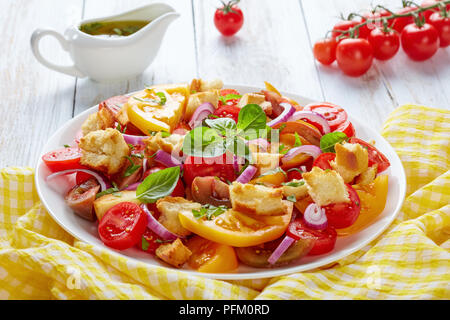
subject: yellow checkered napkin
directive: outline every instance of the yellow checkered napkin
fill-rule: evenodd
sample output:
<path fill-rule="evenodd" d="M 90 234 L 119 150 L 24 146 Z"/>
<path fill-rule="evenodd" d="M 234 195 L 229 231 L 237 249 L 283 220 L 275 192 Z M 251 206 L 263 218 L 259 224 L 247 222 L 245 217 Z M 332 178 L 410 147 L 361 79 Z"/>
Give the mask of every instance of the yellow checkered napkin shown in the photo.
<path fill-rule="evenodd" d="M 431 108 L 410 105 L 397 108 L 387 120 L 383 129 L 383 134 L 396 150 L 404 165 L 407 177 L 407 197 L 401 212 L 395 222 L 383 235 L 361 250 L 325 269 L 321 269 L 270 279 L 225 282 L 190 276 L 178 271 L 159 267 L 153 267 L 124 258 L 101 248 L 75 240 L 56 224 L 41 205 L 35 191 L 32 168 L 4 168 L 0 174 L 0 299 L 350 299 L 450 299 L 450 174 L 449 167 L 450 147 L 450 112 Z"/>

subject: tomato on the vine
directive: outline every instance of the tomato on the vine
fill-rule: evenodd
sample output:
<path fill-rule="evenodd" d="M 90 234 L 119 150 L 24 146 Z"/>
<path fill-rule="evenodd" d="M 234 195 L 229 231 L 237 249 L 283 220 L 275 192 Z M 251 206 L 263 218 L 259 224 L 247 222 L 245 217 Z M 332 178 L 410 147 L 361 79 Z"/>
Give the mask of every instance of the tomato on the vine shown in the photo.
<path fill-rule="evenodd" d="M 401 33 L 404 28 L 408 25 L 412 23 L 414 23 L 414 17 L 412 16 L 406 16 L 404 17 L 398 17 L 394 19 L 393 18 L 392 28 L 398 32 Z M 396 12 L 397 15 L 401 15 L 413 12 L 417 10 L 417 7 L 409 7 L 409 6 L 401 9 Z"/>
<path fill-rule="evenodd" d="M 442 12 L 434 12 L 429 18 L 429 24 L 433 25 L 436 29 L 438 31 L 440 43 L 440 47 L 446 47 L 450 45 L 450 16 L 448 13 L 447 16 L 443 16 Z"/>
<path fill-rule="evenodd" d="M 379 60 L 386 60 L 390 59 L 395 56 L 398 51 L 400 47 L 400 37 L 397 31 L 393 30 L 387 31 L 377 28 L 370 32 L 368 39 L 372 46 L 373 50 L 374 57 Z"/>
<path fill-rule="evenodd" d="M 439 47 L 439 36 L 438 32 L 435 27 L 430 24 L 426 23 L 421 26 L 419 26 L 413 23 L 406 26 L 403 30 L 401 36 L 401 41 L 402 47 L 405 52 L 409 58 L 415 61 L 423 61 L 428 59 L 432 57 L 437 51 Z"/>
<path fill-rule="evenodd" d="M 373 50 L 371 44 L 365 39 L 358 38 L 358 39 L 349 38 L 341 40 L 337 46 L 336 53 L 336 58 L 338 65 L 343 72 L 348 75 L 356 77 L 362 75 L 367 72 L 370 68 L 372 64 L 373 58 Z"/>
<path fill-rule="evenodd" d="M 214 16 L 214 23 L 219 32 L 226 36 L 231 36 L 238 32 L 241 28 L 244 22 L 244 18 L 243 14 L 241 10 L 237 5 L 240 0 L 232 0 L 217 9 Z"/>
<path fill-rule="evenodd" d="M 318 41 L 314 44 L 313 51 L 314 56 L 316 60 L 325 65 L 329 65 L 335 61 L 336 59 L 336 52 L 337 42 L 335 38 L 326 38 Z"/>
<path fill-rule="evenodd" d="M 387 17 L 388 17 L 392 14 L 388 11 L 383 9 L 378 11 L 374 12 L 367 13 L 363 15 L 363 21 L 372 20 L 376 20 L 361 27 L 360 28 L 360 34 L 366 35 L 365 38 L 368 38 L 370 34 L 373 30 L 382 26 L 381 19 Z M 388 26 L 393 23 L 388 21 Z"/>
<path fill-rule="evenodd" d="M 362 21 L 348 20 L 342 20 L 335 24 L 333 28 L 332 33 L 332 38 L 336 38 L 344 33 L 342 33 L 342 31 L 346 31 L 362 23 L 360 22 Z M 359 33 L 358 34 L 358 37 L 363 38 L 367 36 L 366 32 L 364 28 L 359 28 L 359 30 L 355 32 Z M 347 36 L 347 34 L 343 34 L 345 35 Z"/>

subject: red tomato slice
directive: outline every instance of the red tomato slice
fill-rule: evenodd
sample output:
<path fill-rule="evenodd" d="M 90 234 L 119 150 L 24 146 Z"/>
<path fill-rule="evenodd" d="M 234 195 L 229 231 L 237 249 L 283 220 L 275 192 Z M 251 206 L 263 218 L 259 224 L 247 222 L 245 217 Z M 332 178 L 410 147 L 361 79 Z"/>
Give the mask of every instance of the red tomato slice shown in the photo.
<path fill-rule="evenodd" d="M 184 197 L 185 193 L 185 189 L 182 181 L 180 177 L 177 183 L 177 184 L 174 189 L 170 196 L 175 197 Z M 167 168 L 167 167 L 160 165 L 161 166 L 156 166 L 151 168 L 144 173 L 142 179 L 144 179 L 149 175 L 156 172 Z M 157 208 L 155 204 L 148 204 L 150 210 L 153 211 Z M 150 205 L 154 205 L 154 207 L 150 207 Z"/>
<path fill-rule="evenodd" d="M 309 252 L 308 255 L 318 255 L 323 254 L 329 252 L 334 248 L 337 238 L 337 234 L 334 228 L 329 226 L 323 230 L 315 230 L 307 227 L 304 222 L 302 218 L 295 220 L 289 224 L 287 231 L 287 235 L 291 237 L 296 240 L 305 239 L 315 239 L 313 247 Z"/>
<path fill-rule="evenodd" d="M 154 254 L 157 248 L 163 243 L 162 239 L 158 237 L 158 235 L 149 229 L 147 228 L 142 236 L 141 243 L 136 244 L 141 250 Z"/>
<path fill-rule="evenodd" d="M 103 217 L 99 224 L 98 229 L 99 235 L 104 244 L 112 248 L 119 250 L 124 250 L 133 246 L 139 242 L 147 227 L 147 217 L 146 215 L 137 204 L 129 202 L 121 202 L 108 210 Z"/>
<path fill-rule="evenodd" d="M 330 131 L 334 131 L 342 124 L 348 119 L 348 116 L 344 109 L 334 104 L 329 103 L 325 102 L 321 102 L 323 103 L 311 104 L 305 106 L 304 110 L 309 111 L 313 111 L 318 113 L 324 116 L 330 126 Z"/>
<path fill-rule="evenodd" d="M 49 169 L 54 172 L 72 169 L 86 168 L 80 164 L 81 154 L 81 150 L 77 147 L 68 147 L 59 149 L 49 152 L 42 156 L 42 159 Z"/>
<path fill-rule="evenodd" d="M 305 168 L 307 173 L 308 170 L 309 172 L 312 168 L 313 164 L 313 158 L 311 157 L 303 163 L 300 167 L 296 168 L 292 168 L 287 170 L 287 180 L 290 181 L 294 179 L 298 180 L 302 179 L 302 172 L 304 172 L 306 171 L 302 170 L 302 166 L 304 170 Z"/>
<path fill-rule="evenodd" d="M 321 153 L 314 161 L 313 166 L 315 166 L 320 168 L 323 170 L 329 169 L 331 170 L 332 168 L 330 164 L 330 161 L 332 161 L 335 159 L 336 155 L 335 153 Z"/>
<path fill-rule="evenodd" d="M 355 136 L 355 130 L 352 124 L 349 120 L 347 120 L 338 127 L 335 131 L 346 133 L 347 137 L 351 137 Z"/>
<path fill-rule="evenodd" d="M 359 215 L 361 208 L 360 200 L 357 193 L 350 185 L 346 184 L 349 195 L 350 201 L 349 203 L 333 203 L 322 207 L 325 211 L 328 221 L 328 225 L 333 227 L 337 229 L 346 228 L 350 226 L 355 222 Z"/>
<path fill-rule="evenodd" d="M 240 94 L 237 90 L 233 89 L 223 89 L 221 90 L 220 91 L 220 96 L 225 97 L 228 95 L 240 95 Z M 239 102 L 240 98 L 236 99 L 230 99 L 225 102 L 227 103 L 225 103 L 219 99 L 218 106 L 220 107 L 228 105 L 230 106 L 234 106 Z"/>
<path fill-rule="evenodd" d="M 378 166 L 377 173 L 379 173 L 385 171 L 390 165 L 390 163 L 386 156 L 382 153 L 376 148 L 372 145 L 358 138 L 354 137 L 353 137 L 349 139 L 349 143 L 357 143 L 367 148 L 368 152 L 369 161 L 368 165 L 371 166 L 375 164 L 379 165 Z"/>
<path fill-rule="evenodd" d="M 215 110 L 214 115 L 215 115 L 221 118 L 225 118 L 225 117 L 233 119 L 237 124 L 238 118 L 238 117 L 240 110 L 241 109 L 233 105 L 225 105 Z"/>
<path fill-rule="evenodd" d="M 225 182 L 229 181 L 233 182 L 236 178 L 236 174 L 232 163 L 226 163 L 226 154 L 216 157 L 210 158 L 188 157 L 184 164 L 184 169 L 183 178 L 187 186 L 191 186 L 193 179 L 198 176 L 202 177 L 205 176 L 216 176 Z"/>

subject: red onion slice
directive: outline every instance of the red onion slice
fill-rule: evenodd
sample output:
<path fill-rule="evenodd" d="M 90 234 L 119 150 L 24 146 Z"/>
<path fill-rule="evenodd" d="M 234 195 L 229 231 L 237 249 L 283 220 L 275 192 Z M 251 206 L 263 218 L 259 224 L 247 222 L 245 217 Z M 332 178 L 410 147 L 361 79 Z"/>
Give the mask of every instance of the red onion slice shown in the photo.
<path fill-rule="evenodd" d="M 292 238 L 286 235 L 285 237 L 279 245 L 268 259 L 268 262 L 273 265 L 294 242 L 295 240 Z"/>
<path fill-rule="evenodd" d="M 155 161 L 160 163 L 168 167 L 172 167 L 179 166 L 181 170 L 182 168 L 183 170 L 183 165 L 179 160 L 172 156 L 168 153 L 162 150 L 158 150 L 154 158 Z"/>
<path fill-rule="evenodd" d="M 188 124 L 193 129 L 202 123 L 203 120 L 209 116 L 207 115 L 214 113 L 215 109 L 213 105 L 209 102 L 205 102 L 198 107 L 193 114 Z"/>
<path fill-rule="evenodd" d="M 134 145 L 139 145 L 137 144 L 144 145 L 145 145 L 143 141 L 143 140 L 148 138 L 148 136 L 139 136 L 124 134 L 122 134 L 126 143 Z"/>
<path fill-rule="evenodd" d="M 295 108 L 291 105 L 287 103 L 280 103 L 280 107 L 281 105 L 284 109 L 282 113 L 279 116 L 268 123 L 266 124 L 271 127 L 272 127 L 280 123 L 285 122 L 294 114 L 295 110 Z"/>
<path fill-rule="evenodd" d="M 148 225 L 147 223 L 148 228 L 154 232 L 160 237 L 164 240 L 175 240 L 178 238 L 183 238 L 173 233 L 163 226 L 152 214 L 148 208 L 146 204 L 142 204 L 141 207 L 148 217 Z"/>
<path fill-rule="evenodd" d="M 239 182 L 243 184 L 248 183 L 253 177 L 256 173 L 257 172 L 257 168 L 251 165 L 249 165 L 241 174 L 236 180 L 236 182 Z"/>
<path fill-rule="evenodd" d="M 93 176 L 99 183 L 101 187 L 101 191 L 103 191 L 111 187 L 111 184 L 107 178 L 100 174 L 94 171 L 85 169 L 68 169 L 70 170 L 66 170 L 53 173 L 46 177 L 46 181 L 48 181 L 58 176 L 76 172 L 82 172 L 87 173 Z"/>
<path fill-rule="evenodd" d="M 148 159 L 145 157 L 143 160 L 143 163 L 142 165 L 143 171 L 141 172 L 145 173 L 147 171 L 148 163 Z"/>
<path fill-rule="evenodd" d="M 134 183 L 130 185 L 123 189 L 124 190 L 132 191 L 136 190 L 139 185 L 142 182 L 137 182 L 135 183 Z"/>
<path fill-rule="evenodd" d="M 267 151 L 269 148 L 269 143 L 266 139 L 260 138 L 256 139 L 246 141 L 246 144 L 249 145 L 254 144 L 261 148 L 265 151 Z"/>
<path fill-rule="evenodd" d="M 311 203 L 306 209 L 303 216 L 306 226 L 307 226 L 312 229 L 318 230 L 322 230 L 326 228 L 327 228 L 328 224 L 327 218 L 326 216 L 325 209 L 322 208 L 318 206 L 314 203 Z"/>
<path fill-rule="evenodd" d="M 305 153 L 310 155 L 315 159 L 322 153 L 321 149 L 319 147 L 312 145 L 301 145 L 303 146 L 296 147 L 289 150 L 281 159 L 282 163 L 284 164 L 284 163 L 289 161 L 296 156 L 301 153 Z"/>
<path fill-rule="evenodd" d="M 330 127 L 328 122 L 325 118 L 325 117 L 318 113 L 310 111 L 297 111 L 292 114 L 288 121 L 295 121 L 301 119 L 306 119 L 312 122 L 319 124 L 322 128 L 323 134 L 324 134 L 330 133 Z"/>

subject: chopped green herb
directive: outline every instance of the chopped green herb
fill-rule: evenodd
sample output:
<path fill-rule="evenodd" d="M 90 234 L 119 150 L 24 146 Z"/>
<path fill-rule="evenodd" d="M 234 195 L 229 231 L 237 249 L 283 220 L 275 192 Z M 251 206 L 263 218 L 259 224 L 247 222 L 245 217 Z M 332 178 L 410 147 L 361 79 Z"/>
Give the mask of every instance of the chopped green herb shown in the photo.
<path fill-rule="evenodd" d="M 121 29 L 117 28 L 113 28 L 113 32 L 117 34 L 118 35 L 122 35 L 123 33 Z"/>
<path fill-rule="evenodd" d="M 171 134 L 169 132 L 161 131 L 161 134 L 162 138 L 165 138 L 170 136 Z"/>
<path fill-rule="evenodd" d="M 149 247 L 149 243 L 143 236 L 142 238 L 142 242 L 141 244 L 142 250 L 147 251 Z"/>
<path fill-rule="evenodd" d="M 125 156 L 125 158 L 127 158 L 131 164 L 126 170 L 123 175 L 123 177 L 127 177 L 131 175 L 138 170 L 141 166 L 142 165 L 138 165 L 134 164 L 134 163 L 130 156 Z"/>
<path fill-rule="evenodd" d="M 130 144 L 128 144 L 128 145 L 130 149 L 130 150 L 134 150 L 135 149 L 134 145 Z"/>
<path fill-rule="evenodd" d="M 300 137 L 296 131 L 295 133 L 295 140 L 294 147 L 298 147 L 303 145 L 302 144 Z"/>
<path fill-rule="evenodd" d="M 156 239 L 155 242 L 158 243 L 162 244 L 163 243 L 169 243 L 173 241 L 174 240 L 166 240 Z"/>
<path fill-rule="evenodd" d="M 286 154 L 287 153 L 289 149 L 283 144 L 280 144 L 278 153 L 282 154 Z"/>
<path fill-rule="evenodd" d="M 305 183 L 304 179 L 299 181 L 292 181 L 285 183 L 283 181 L 282 185 L 292 187 L 299 187 L 304 185 Z"/>
<path fill-rule="evenodd" d="M 126 133 L 125 132 L 127 128 L 127 125 L 124 126 L 126 127 L 121 127 L 123 126 L 119 123 L 118 123 L 115 129 L 122 133 Z"/>
<path fill-rule="evenodd" d="M 205 217 L 208 220 L 212 220 L 213 218 L 218 216 L 223 213 L 228 209 L 227 207 L 222 205 L 217 207 L 213 205 L 209 204 L 205 204 L 198 210 L 193 209 L 192 212 L 195 218 L 198 219 Z"/>
<path fill-rule="evenodd" d="M 96 194 L 96 199 L 104 195 L 111 194 L 113 194 L 120 191 L 115 183 L 113 181 L 113 187 L 105 190 L 101 192 Z"/>
<path fill-rule="evenodd" d="M 226 104 L 227 102 L 227 101 L 236 99 L 240 99 L 242 96 L 243 95 L 233 94 L 228 94 L 225 96 L 220 96 L 219 99 L 222 103 Z"/>
<path fill-rule="evenodd" d="M 66 148 L 70 148 L 70 145 L 64 144 L 65 149 Z"/>
<path fill-rule="evenodd" d="M 293 195 L 289 195 L 291 196 L 287 196 L 286 199 L 287 200 L 295 203 L 297 201 L 295 196 Z"/>
<path fill-rule="evenodd" d="M 155 95 L 157 95 L 160 99 L 160 100 L 159 104 L 161 105 L 165 105 L 165 104 L 167 101 L 167 99 L 164 93 L 162 92 L 156 92 Z"/>

